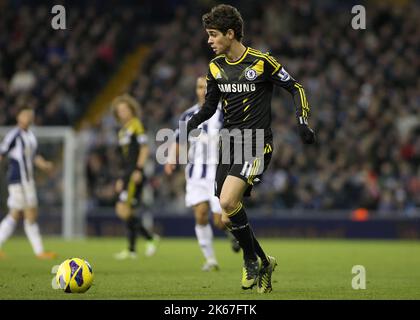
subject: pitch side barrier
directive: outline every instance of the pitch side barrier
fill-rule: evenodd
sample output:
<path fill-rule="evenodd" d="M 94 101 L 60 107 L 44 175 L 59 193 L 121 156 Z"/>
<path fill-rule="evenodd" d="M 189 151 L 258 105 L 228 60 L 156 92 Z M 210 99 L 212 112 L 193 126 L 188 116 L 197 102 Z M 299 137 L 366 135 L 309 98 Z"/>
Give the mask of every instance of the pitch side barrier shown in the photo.
<path fill-rule="evenodd" d="M 420 216 L 414 215 L 409 217 L 400 215 L 388 216 L 378 216 L 373 213 L 367 215 L 358 215 L 353 212 L 341 212 L 322 213 L 297 211 L 292 215 L 285 216 L 279 215 L 269 215 L 268 211 L 265 215 L 258 215 L 250 210 L 250 222 L 259 237 L 296 238 L 325 238 L 380 239 L 420 239 Z M 195 221 L 193 215 L 186 210 L 185 214 L 164 212 L 157 214 L 149 214 L 147 218 L 149 226 L 164 237 L 195 237 L 194 230 Z M 112 211 L 108 213 L 103 209 L 89 212 L 87 219 L 87 236 L 123 236 L 125 232 L 124 227 Z M 224 237 L 223 233 L 214 228 L 215 236 Z"/>

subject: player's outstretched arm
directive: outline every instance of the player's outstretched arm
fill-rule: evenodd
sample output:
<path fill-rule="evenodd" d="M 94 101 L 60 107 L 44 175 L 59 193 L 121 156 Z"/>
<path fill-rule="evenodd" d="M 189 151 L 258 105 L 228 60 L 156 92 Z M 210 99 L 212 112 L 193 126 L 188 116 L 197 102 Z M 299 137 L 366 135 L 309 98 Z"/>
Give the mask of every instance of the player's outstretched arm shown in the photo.
<path fill-rule="evenodd" d="M 315 132 L 308 126 L 308 121 L 311 109 L 307 100 L 304 87 L 299 83 L 285 70 L 283 66 L 276 61 L 272 56 L 268 56 L 268 72 L 270 80 L 275 84 L 287 90 L 292 95 L 295 107 L 299 134 L 301 139 L 304 144 L 313 144 L 315 141 Z"/>
<path fill-rule="evenodd" d="M 34 163 L 36 167 L 44 171 L 51 171 L 53 168 L 54 167 L 52 162 L 50 161 L 45 160 L 41 155 L 36 155 L 34 159 Z"/>
<path fill-rule="evenodd" d="M 298 131 L 301 139 L 304 144 L 311 144 L 315 143 L 315 134 L 313 130 L 309 127 L 308 122 L 309 117 L 310 113 L 310 109 L 303 86 L 291 78 L 290 82 L 287 87 L 286 87 L 293 97 L 298 125 Z"/>

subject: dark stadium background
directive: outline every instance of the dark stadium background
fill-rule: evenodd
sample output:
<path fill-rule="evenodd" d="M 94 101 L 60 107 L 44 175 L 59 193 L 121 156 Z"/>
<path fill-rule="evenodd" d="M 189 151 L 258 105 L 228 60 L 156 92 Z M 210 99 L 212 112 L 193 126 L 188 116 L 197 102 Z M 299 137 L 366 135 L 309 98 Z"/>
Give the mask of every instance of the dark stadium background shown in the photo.
<path fill-rule="evenodd" d="M 247 202 L 251 220 L 260 236 L 297 237 L 420 238 L 420 93 L 419 26 L 420 4 L 415 1 L 225 1 L 238 7 L 245 20 L 245 44 L 264 51 L 269 50 L 305 88 L 313 112 L 309 122 L 317 134 L 317 145 L 304 147 L 298 138 L 292 100 L 288 93 L 276 90 L 272 103 L 274 138 L 274 156 L 264 182 Z M 0 126 L 13 125 L 16 111 L 21 104 L 28 104 L 36 109 L 36 126 L 71 126 L 88 144 L 84 165 L 86 177 L 86 234 L 91 235 L 122 235 L 125 231 L 112 209 L 115 199 L 112 186 L 116 178 L 115 136 L 116 124 L 109 112 L 110 98 L 127 90 L 143 105 L 142 118 L 156 151 L 155 135 L 160 128 L 176 128 L 179 114 L 195 102 L 194 84 L 196 77 L 205 73 L 212 54 L 206 43 L 206 35 L 201 25 L 201 16 L 218 1 L 5 1 L 0 3 Z M 172 179 L 165 176 L 162 168 L 153 156 L 147 169 L 148 183 L 144 211 L 146 219 L 153 219 L 155 230 L 166 236 L 193 236 L 193 215 L 184 205 L 184 176 L 182 167 Z M 43 210 L 40 219 L 43 233 L 59 233 L 61 220 L 60 204 L 61 174 L 56 172 L 49 177 L 40 176 L 38 191 Z M 367 13 L 366 30 L 353 30 L 351 8 L 357 4 L 365 5 Z M 66 30 L 53 30 L 51 7 L 61 3 L 66 9 Z M 1 173 L 1 216 L 7 213 L 4 162 Z M 43 147 L 40 152 L 53 159 L 60 156 L 60 150 Z"/>

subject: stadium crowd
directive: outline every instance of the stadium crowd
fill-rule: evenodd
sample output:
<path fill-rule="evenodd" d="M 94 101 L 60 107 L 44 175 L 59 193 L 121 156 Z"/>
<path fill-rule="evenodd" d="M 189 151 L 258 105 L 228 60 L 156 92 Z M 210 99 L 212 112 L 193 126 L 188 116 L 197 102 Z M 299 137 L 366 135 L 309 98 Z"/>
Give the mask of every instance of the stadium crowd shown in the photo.
<path fill-rule="evenodd" d="M 410 215 L 420 208 L 420 82 L 419 37 L 418 19 L 420 8 L 415 2 L 403 6 L 375 3 L 366 4 L 368 17 L 365 31 L 351 28 L 351 7 L 341 2 L 281 1 L 252 1 L 246 5 L 236 4 L 246 19 L 244 43 L 262 51 L 270 51 L 305 88 L 312 111 L 310 123 L 317 133 L 317 145 L 303 147 L 298 137 L 292 100 L 287 92 L 275 89 L 272 105 L 272 125 L 274 133 L 274 155 L 263 184 L 255 189 L 249 203 L 263 213 L 270 214 L 279 209 L 349 210 L 363 207 L 383 215 L 401 214 Z M 86 20 L 75 14 L 72 19 L 78 19 L 77 32 L 59 33 L 32 33 L 42 20 L 42 12 L 37 12 L 32 19 L 19 19 L 13 24 L 9 15 L 0 12 L 0 29 L 7 28 L 0 39 L 1 58 L 0 81 L 0 124 L 9 124 L 13 116 L 13 107 L 29 92 L 29 100 L 37 110 L 37 124 L 69 124 L 79 118 L 93 95 L 104 82 L 122 53 L 130 49 L 130 42 L 122 36 L 136 18 L 128 12 L 120 14 L 126 19 L 115 19 L 108 13 L 91 20 L 96 13 L 83 12 Z M 142 119 L 153 143 L 157 131 L 162 128 L 177 128 L 180 114 L 195 103 L 195 79 L 206 72 L 212 53 L 206 44 L 207 38 L 201 24 L 201 15 L 211 6 L 194 1 L 179 1 L 170 21 L 161 21 L 148 29 L 147 38 L 135 37 L 136 41 L 144 41 L 150 43 L 151 51 L 130 91 L 143 106 Z M 108 169 L 118 162 L 115 156 L 116 141 L 115 136 L 116 124 L 109 113 L 101 122 L 86 132 L 88 139 L 87 174 L 91 206 L 108 206 L 114 203 L 115 170 Z M 154 202 L 170 208 L 184 208 L 184 173 L 182 169 L 172 178 L 165 177 L 162 166 L 155 162 L 147 169 L 149 186 L 153 190 Z M 22 23 L 19 29 L 28 32 L 14 32 L 13 25 Z M 18 16 L 28 14 L 22 9 Z"/>
<path fill-rule="evenodd" d="M 53 13 L 51 8 L 57 3 L 47 2 L 39 3 L 28 0 L 0 2 L 0 126 L 11 126 L 15 124 L 16 112 L 23 105 L 28 105 L 35 110 L 35 126 L 76 126 L 94 97 L 105 84 L 118 66 L 118 61 L 140 41 L 150 41 L 147 29 L 137 23 L 138 19 L 149 23 L 150 10 L 154 7 L 146 0 L 135 10 L 127 6 L 121 6 L 113 12 L 114 3 L 101 1 L 91 1 L 87 2 L 76 0 L 64 6 L 66 10 L 65 29 L 55 30 L 52 26 Z M 62 188 L 61 159 L 61 148 L 51 148 L 50 144 L 45 145 L 40 140 L 40 152 L 50 158 L 57 157 L 55 174 L 47 179 L 40 177 L 38 183 L 40 201 L 51 206 L 59 205 L 62 197 L 57 194 Z M 0 179 L 3 187 L 5 179 Z M 5 196 L 2 192 L 2 201 Z"/>
<path fill-rule="evenodd" d="M 145 19 L 146 13 L 141 14 L 141 7 L 135 12 L 128 7 L 122 7 L 112 13 L 109 9 L 112 4 L 92 5 L 74 5 L 66 9 L 65 29 L 55 30 L 52 26 L 52 20 L 55 15 L 51 13 L 52 5 L 48 6 L 46 2 L 41 5 L 30 2 L 14 6 L 12 1 L 0 11 L 0 125 L 14 125 L 16 110 L 23 104 L 30 105 L 36 112 L 36 125 L 74 125 L 80 118 L 97 92 L 103 87 L 125 53 L 133 49 L 133 37 L 138 41 L 147 40 L 147 33 L 135 22 L 140 18 Z M 132 33 L 126 33 L 127 27 Z"/>

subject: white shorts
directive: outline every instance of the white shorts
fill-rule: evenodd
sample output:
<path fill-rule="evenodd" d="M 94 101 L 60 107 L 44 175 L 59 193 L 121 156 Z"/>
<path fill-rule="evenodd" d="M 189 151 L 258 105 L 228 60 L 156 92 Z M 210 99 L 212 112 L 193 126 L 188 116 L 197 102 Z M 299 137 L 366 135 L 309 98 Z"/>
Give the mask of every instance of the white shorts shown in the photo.
<path fill-rule="evenodd" d="M 215 213 L 221 214 L 222 211 L 219 200 L 214 194 L 214 180 L 202 179 L 188 179 L 186 183 L 186 196 L 185 198 L 186 202 L 186 206 L 189 207 L 196 205 L 203 202 L 209 202 L 211 211 Z"/>
<path fill-rule="evenodd" d="M 35 185 L 34 180 L 26 183 L 22 183 L 10 184 L 8 187 L 8 194 L 9 192 L 7 203 L 9 209 L 22 210 L 28 208 L 33 208 L 37 207 L 38 203 Z"/>

